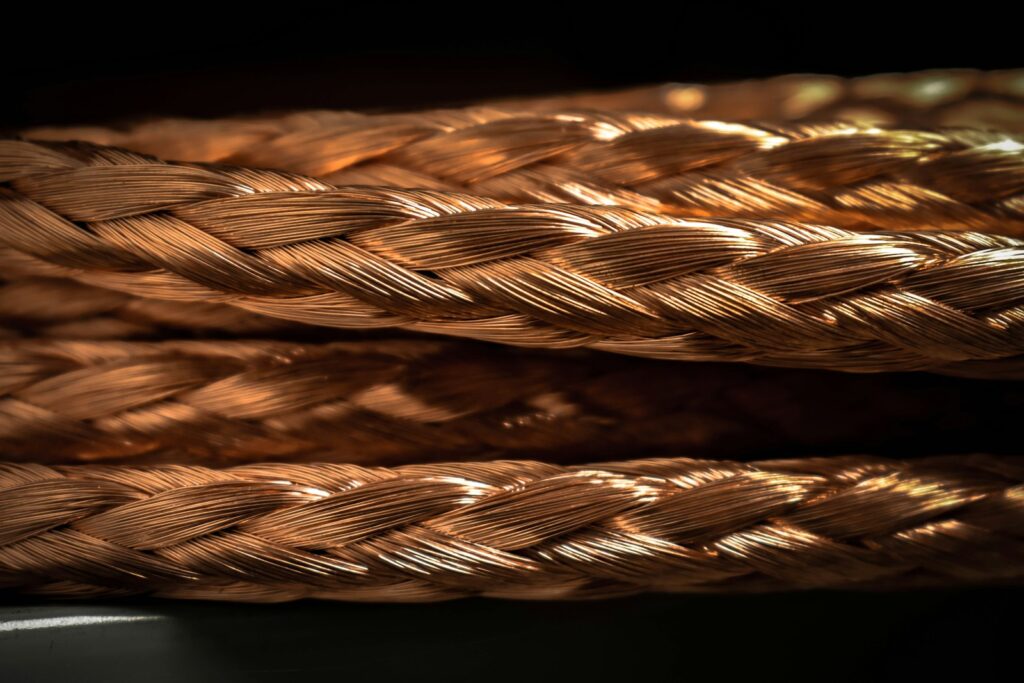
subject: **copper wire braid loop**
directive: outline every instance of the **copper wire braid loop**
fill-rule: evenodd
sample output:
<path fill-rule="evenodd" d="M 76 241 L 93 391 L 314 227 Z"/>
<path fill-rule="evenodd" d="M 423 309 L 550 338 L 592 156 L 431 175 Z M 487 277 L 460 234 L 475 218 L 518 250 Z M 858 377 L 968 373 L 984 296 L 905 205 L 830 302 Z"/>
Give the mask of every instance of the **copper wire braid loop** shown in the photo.
<path fill-rule="evenodd" d="M 933 585 L 1019 580 L 1024 574 L 1024 473 L 1021 459 L 980 457 L 894 461 L 857 457 L 765 461 L 749 464 L 681 459 L 641 460 L 569 467 L 526 461 L 412 465 L 391 469 L 338 465 L 251 465 L 220 470 L 181 465 L 144 468 L 5 464 L 0 475 L 0 584 L 47 596 L 82 597 L 152 594 L 163 597 L 278 602 L 308 597 L 347 600 L 433 601 L 471 595 L 521 599 L 598 598 L 648 591 L 692 592 Z"/>
<path fill-rule="evenodd" d="M 1015 426 L 1002 415 L 1005 410 L 1024 409 L 1024 397 L 1012 382 L 965 381 L 930 375 L 839 375 L 818 371 L 786 371 L 739 364 L 717 365 L 661 362 L 593 354 L 526 351 L 446 340 L 385 339 L 322 344 L 232 340 L 136 342 L 20 340 L 0 343 L 0 446 L 6 459 L 53 463 L 96 462 L 181 462 L 226 465 L 255 461 L 335 461 L 379 465 L 434 460 L 476 460 L 515 456 L 547 459 L 559 463 L 664 454 L 747 458 L 751 455 L 839 455 L 855 447 L 879 454 L 927 453 L 937 448 L 991 451 L 1016 440 Z"/>
<path fill-rule="evenodd" d="M 1024 242 L 1007 236 L 967 232 L 862 233 L 808 224 L 735 220 L 690 220 L 614 207 L 566 205 L 507 205 L 488 198 L 434 191 L 360 187 L 339 189 L 315 179 L 272 171 L 163 163 L 124 150 L 77 145 L 6 141 L 0 144 L 0 176 L 10 184 L 0 197 L 1 259 L 8 269 L 40 275 L 63 275 L 93 285 L 160 299 L 224 303 L 264 315 L 330 327 L 365 329 L 394 327 L 525 346 L 563 348 L 586 346 L 620 353 L 680 360 L 722 360 L 864 372 L 954 368 L 957 373 L 996 374 L 1024 350 Z"/>
<path fill-rule="evenodd" d="M 820 223 L 858 230 L 976 230 L 1021 236 L 1024 232 L 1024 134 L 972 129 L 911 129 L 847 123 L 794 125 L 733 123 L 644 113 L 576 110 L 530 112 L 476 107 L 468 109 L 364 116 L 350 112 L 311 112 L 268 120 L 154 121 L 125 132 L 84 129 L 28 131 L 31 137 L 79 138 L 167 158 L 286 170 L 317 177 L 333 185 L 376 185 L 472 193 L 514 203 L 565 203 L 618 206 L 685 217 L 772 219 Z"/>

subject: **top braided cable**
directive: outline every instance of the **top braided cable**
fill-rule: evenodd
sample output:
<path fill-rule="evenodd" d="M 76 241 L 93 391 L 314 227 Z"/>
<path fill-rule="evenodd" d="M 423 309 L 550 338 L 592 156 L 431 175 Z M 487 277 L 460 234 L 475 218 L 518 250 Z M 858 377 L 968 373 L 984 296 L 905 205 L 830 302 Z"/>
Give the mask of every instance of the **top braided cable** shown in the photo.
<path fill-rule="evenodd" d="M 510 99 L 494 102 L 501 106 L 533 111 L 579 108 L 644 111 L 706 119 L 771 121 L 776 122 L 840 121 L 872 125 L 896 125 L 906 127 L 952 127 L 1020 131 L 1024 130 L 1024 69 L 985 71 L 969 69 L 932 69 L 906 73 L 885 73 L 849 78 L 817 74 L 790 74 L 763 79 L 715 84 L 673 83 L 644 86 L 609 92 L 590 92 L 525 99 Z"/>
<path fill-rule="evenodd" d="M 518 345 L 559 348 L 585 346 L 623 353 L 684 360 L 725 360 L 858 371 L 940 369 L 985 361 L 1013 360 L 1024 351 L 1024 242 L 1008 237 L 969 232 L 861 233 L 827 227 L 766 221 L 693 221 L 620 208 L 565 205 L 506 205 L 491 199 L 451 193 L 374 188 L 339 189 L 321 181 L 274 171 L 172 164 L 117 149 L 10 141 L 0 143 L 0 177 L 11 185 L 0 198 L 0 240 L 9 248 L 0 258 L 35 275 L 65 275 L 90 284 L 157 298 L 226 303 L 270 316 L 339 328 L 396 327 Z"/>
<path fill-rule="evenodd" d="M 280 169 L 316 176 L 333 185 L 367 184 L 466 192 L 516 203 L 565 203 L 620 206 L 675 215 L 796 220 L 861 230 L 975 230 L 1014 235 L 1024 234 L 1024 136 L 1006 132 L 975 130 L 919 130 L 844 123 L 804 125 L 744 124 L 608 111 L 569 110 L 532 112 L 476 107 L 471 109 L 368 116 L 345 112 L 312 112 L 273 119 L 204 121 L 168 120 L 151 122 L 125 131 L 78 129 L 29 131 L 32 138 L 82 139 L 168 158 Z"/>

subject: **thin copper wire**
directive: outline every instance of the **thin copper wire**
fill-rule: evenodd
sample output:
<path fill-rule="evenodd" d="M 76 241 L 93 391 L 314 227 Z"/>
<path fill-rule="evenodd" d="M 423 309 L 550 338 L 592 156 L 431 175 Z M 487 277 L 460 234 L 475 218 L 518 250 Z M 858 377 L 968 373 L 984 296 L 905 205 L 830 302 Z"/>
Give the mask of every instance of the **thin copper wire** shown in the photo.
<path fill-rule="evenodd" d="M 472 106 L 468 109 L 368 116 L 347 112 L 310 112 L 262 120 L 230 119 L 218 121 L 157 120 L 123 131 L 96 129 L 29 130 L 28 137 L 65 140 L 75 138 L 113 145 L 166 158 L 288 170 L 317 177 L 333 185 L 365 184 L 464 192 L 516 203 L 565 203 L 619 206 L 689 217 L 731 217 L 813 222 L 861 230 L 978 230 L 1015 235 L 1024 235 L 1024 136 L 1001 131 L 905 129 L 835 122 L 801 125 L 729 123 L 646 113 L 576 110 L 525 112 Z M 1024 97 L 1020 125 L 1024 131 Z"/>
<path fill-rule="evenodd" d="M 367 464 L 530 457 L 562 463 L 669 453 L 747 459 L 752 454 L 825 455 L 859 450 L 900 455 L 946 449 L 1002 451 L 1015 440 L 1016 428 L 1004 412 L 1024 409 L 1024 395 L 1014 383 L 959 380 L 929 375 L 839 375 L 818 371 L 788 371 L 743 365 L 673 364 L 592 353 L 550 353 L 435 339 L 392 339 L 322 344 L 232 340 L 135 342 L 27 340 L 0 342 L 0 450 L 7 459 L 42 462 L 176 462 L 224 465 L 252 461 L 339 461 Z"/>
<path fill-rule="evenodd" d="M 812 74 L 792 74 L 763 79 L 716 84 L 670 83 L 610 92 L 590 92 L 534 98 L 496 101 L 495 106 L 537 111 L 573 108 L 644 111 L 696 118 L 735 121 L 811 122 L 842 121 L 871 125 L 892 125 L 915 128 L 956 127 L 1013 131 L 1024 131 L 1024 69 L 981 71 L 969 69 L 935 69 L 908 73 L 887 73 L 851 78 Z"/>
<path fill-rule="evenodd" d="M 689 220 L 613 207 L 566 205 L 507 205 L 488 198 L 434 191 L 360 187 L 338 189 L 322 181 L 275 171 L 165 163 L 121 149 L 5 140 L 0 143 L 0 177 L 9 183 L 0 196 L 0 259 L 6 271 L 28 275 L 68 277 L 101 287 L 157 299 L 227 304 L 263 315 L 322 326 L 353 329 L 401 328 L 524 346 L 556 348 L 585 347 L 666 359 L 739 361 L 862 372 L 930 369 L 991 376 L 1018 373 L 1024 345 L 1024 242 L 1010 237 L 970 232 L 861 233 L 821 226 L 770 221 Z"/>
<path fill-rule="evenodd" d="M 0 585 L 50 597 L 86 597 L 149 594 L 163 597 L 268 602 L 312 597 L 341 600 L 416 602 L 475 595 L 521 599 L 573 599 L 615 596 L 643 591 L 728 592 L 810 588 L 868 588 L 1019 581 L 1024 575 L 1024 459 L 977 456 L 900 461 L 850 457 L 752 462 L 658 459 L 566 467 L 527 461 L 412 465 L 391 469 L 338 465 L 251 465 L 220 470 L 181 465 L 146 467 L 0 465 Z"/>

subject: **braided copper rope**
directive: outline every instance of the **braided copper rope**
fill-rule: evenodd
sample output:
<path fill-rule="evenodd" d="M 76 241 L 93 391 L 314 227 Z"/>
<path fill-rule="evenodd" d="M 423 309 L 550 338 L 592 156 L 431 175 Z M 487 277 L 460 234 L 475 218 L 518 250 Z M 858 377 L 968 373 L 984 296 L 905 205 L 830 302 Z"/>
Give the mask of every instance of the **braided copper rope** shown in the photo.
<path fill-rule="evenodd" d="M 323 326 L 359 329 L 393 327 L 520 345 L 559 348 L 585 346 L 623 353 L 672 359 L 751 361 L 765 364 L 861 371 L 940 369 L 991 374 L 1004 371 L 1000 358 L 1018 366 L 1024 342 L 1023 242 L 1009 237 L 968 232 L 864 233 L 811 225 L 739 220 L 693 221 L 620 208 L 565 205 L 510 205 L 471 195 L 383 188 L 336 188 L 321 181 L 275 171 L 171 164 L 113 148 L 7 141 L 0 144 L 0 176 L 10 183 L 0 199 L 4 267 L 45 276 L 64 275 L 90 284 L 153 298 L 224 303 L 265 315 Z"/>
<path fill-rule="evenodd" d="M 438 348 L 438 339 L 435 335 L 397 332 L 386 329 L 346 329 L 341 337 L 335 329 L 261 315 L 220 303 L 190 302 L 134 297 L 124 292 L 95 287 L 71 280 L 54 277 L 18 277 L 41 267 L 40 262 L 23 259 L 0 250 L 0 261 L 13 279 L 0 282 L 0 340 L 33 339 L 112 341 L 178 339 L 272 339 L 284 342 L 319 343 L 345 340 L 367 342 L 385 339 L 424 340 L 424 348 Z M 931 370 L 942 375 L 1006 380 L 1024 378 L 1024 358 L 1018 356 L 1000 361 L 950 363 Z M 607 364 L 613 361 L 602 355 L 591 362 Z M 480 347 L 470 342 L 465 348 L 475 354 Z M 449 339 L 448 348 L 457 348 Z M 658 366 L 668 373 L 667 366 Z"/>
<path fill-rule="evenodd" d="M 316 176 L 333 185 L 367 184 L 468 192 L 505 201 L 613 205 L 690 217 L 705 216 L 807 221 L 857 229 L 922 230 L 979 230 L 1017 235 L 1024 234 L 1024 136 L 974 130 L 910 130 L 837 123 L 793 127 L 728 123 L 606 111 L 521 112 L 476 107 L 462 110 L 367 116 L 346 112 L 315 112 L 268 120 L 155 121 L 125 132 L 80 129 L 35 131 L 31 135 L 62 139 L 83 138 L 168 158 L 282 169 Z"/>
<path fill-rule="evenodd" d="M 877 453 L 926 453 L 935 449 L 1000 452 L 1016 441 L 1015 425 L 1005 419 L 1005 412 L 1024 408 L 1024 397 L 1014 383 L 958 380 L 928 375 L 836 375 L 818 371 L 787 371 L 741 365 L 674 364 L 585 353 L 547 353 L 440 340 L 395 339 L 324 344 L 248 341 L 99 342 L 25 340 L 0 343 L 0 449 L 10 459 L 52 463 L 110 460 L 228 464 L 257 460 L 334 461 L 384 464 L 443 459 L 474 460 L 513 456 L 544 457 L 561 463 L 672 452 L 745 459 L 751 454 L 827 455 L 861 449 Z"/>
<path fill-rule="evenodd" d="M 494 100 L 485 106 L 493 117 L 502 110 L 518 112 L 549 112 L 561 110 L 598 110 L 624 112 L 647 112 L 690 119 L 749 122 L 812 123 L 843 121 L 860 125 L 926 129 L 951 128 L 1024 132 L 1024 69 L 985 72 L 965 69 L 879 74 L 849 79 L 826 75 L 794 74 L 765 79 L 711 85 L 670 83 L 609 92 L 592 92 L 521 99 Z M 359 114 L 319 111 L 294 114 L 228 118 L 217 121 L 166 119 L 138 122 L 125 126 L 35 127 L 24 132 L 28 137 L 50 140 L 80 139 L 180 159 L 215 162 L 244 149 L 247 144 L 263 145 L 273 138 L 311 128 L 358 120 Z M 486 115 L 485 108 L 480 107 L 477 115 Z"/>
<path fill-rule="evenodd" d="M 906 73 L 887 73 L 851 78 L 811 74 L 792 74 L 763 79 L 709 85 L 680 83 L 645 86 L 614 92 L 592 92 L 527 99 L 496 101 L 495 106 L 537 111 L 576 108 L 645 111 L 707 119 L 790 122 L 843 120 L 858 123 L 928 128 L 947 127 L 1024 131 L 1024 70 L 1016 69 L 986 72 L 968 69 L 937 70 Z"/>
<path fill-rule="evenodd" d="M 432 601 L 472 595 L 522 599 L 596 598 L 646 591 L 756 591 L 801 588 L 867 588 L 1020 580 L 1024 575 L 1024 460 L 982 457 L 889 461 L 865 457 L 764 461 L 750 464 L 680 459 L 658 459 L 568 467 L 525 461 L 413 465 L 390 469 L 340 465 L 252 465 L 216 471 L 195 466 L 132 467 L 3 465 L 0 474 L 0 585 L 49 596 L 80 597 L 150 594 L 164 597 L 277 602 L 307 597 L 372 601 Z"/>

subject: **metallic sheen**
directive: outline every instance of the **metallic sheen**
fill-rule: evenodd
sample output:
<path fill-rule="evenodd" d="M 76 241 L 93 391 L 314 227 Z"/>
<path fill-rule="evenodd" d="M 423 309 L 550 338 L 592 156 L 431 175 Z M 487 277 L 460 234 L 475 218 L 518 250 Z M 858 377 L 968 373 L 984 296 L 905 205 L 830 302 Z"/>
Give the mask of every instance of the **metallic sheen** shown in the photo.
<path fill-rule="evenodd" d="M 529 461 L 412 465 L 391 469 L 338 465 L 250 465 L 217 471 L 183 464 L 147 468 L 0 464 L 0 584 L 43 596 L 70 597 L 149 595 L 176 598 L 271 602 L 311 597 L 341 600 L 418 602 L 474 595 L 521 599 L 574 599 L 616 596 L 651 590 L 676 592 L 745 591 L 815 588 L 877 588 L 1019 581 L 1024 575 L 1022 460 L 979 457 L 891 461 L 862 457 L 740 462 L 660 459 L 565 467 Z"/>
<path fill-rule="evenodd" d="M 531 347 L 586 347 L 664 359 L 736 361 L 861 372 L 932 370 L 991 376 L 1019 376 L 1024 343 L 1024 242 L 1008 236 L 973 232 L 860 232 L 811 224 L 733 219 L 693 220 L 617 207 L 562 204 L 509 205 L 490 198 L 441 191 L 362 187 L 337 188 L 321 180 L 275 171 L 168 163 L 124 150 L 75 144 L 6 141 L 0 142 L 0 213 L 0 263 L 19 275 L 70 277 L 87 284 L 155 299 L 226 304 L 262 315 L 314 325 L 351 329 L 398 328 Z"/>

